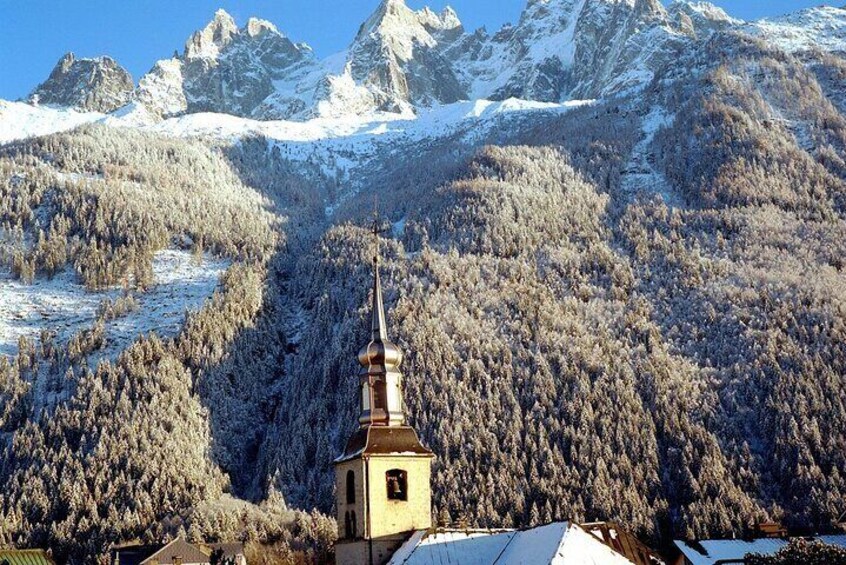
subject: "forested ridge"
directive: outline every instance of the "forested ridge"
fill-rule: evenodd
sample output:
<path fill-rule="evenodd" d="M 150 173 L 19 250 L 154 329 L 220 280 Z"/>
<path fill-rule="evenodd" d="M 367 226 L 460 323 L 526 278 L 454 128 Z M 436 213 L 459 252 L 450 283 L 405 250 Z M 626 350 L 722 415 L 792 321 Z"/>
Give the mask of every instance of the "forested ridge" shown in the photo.
<path fill-rule="evenodd" d="M 0 543 L 52 546 L 60 558 L 84 563 L 119 539 L 153 540 L 182 533 L 195 540 L 243 539 L 269 563 L 328 558 L 334 534 L 332 461 L 357 423 L 356 352 L 365 338 L 372 248 L 366 225 L 372 218 L 374 193 L 385 224 L 382 275 L 391 336 L 404 350 L 405 395 L 411 421 L 434 452 L 434 512 L 441 523 L 463 520 L 477 526 L 527 526 L 555 520 L 614 520 L 659 546 L 671 538 L 741 534 L 757 521 L 774 518 L 797 530 L 827 531 L 846 509 L 846 263 L 846 120 L 842 113 L 842 59 L 832 53 L 790 55 L 743 35 L 719 34 L 662 71 L 641 95 L 604 100 L 563 113 L 508 119 L 471 141 L 461 132 L 434 140 L 408 141 L 353 170 L 348 186 L 339 186 L 318 167 L 289 161 L 275 143 L 259 138 L 227 143 L 173 138 L 96 125 L 0 148 L 0 220 L 4 236 L 3 261 L 23 281 L 71 268 L 91 288 L 120 284 L 129 297 L 148 286 L 154 252 L 174 245 L 229 258 L 233 263 L 214 295 L 172 340 L 145 335 L 115 359 L 89 365 L 89 355 L 101 348 L 96 324 L 67 343 L 22 340 L 17 357 L 0 362 Z M 639 151 L 666 188 L 666 193 L 630 184 Z M 650 138 L 645 123 L 658 109 L 672 118 Z"/>

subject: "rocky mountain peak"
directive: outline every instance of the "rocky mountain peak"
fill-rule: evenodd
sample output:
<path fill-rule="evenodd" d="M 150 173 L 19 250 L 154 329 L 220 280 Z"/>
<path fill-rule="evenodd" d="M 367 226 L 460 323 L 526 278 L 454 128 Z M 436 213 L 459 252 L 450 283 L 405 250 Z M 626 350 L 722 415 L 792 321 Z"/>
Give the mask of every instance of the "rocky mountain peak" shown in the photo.
<path fill-rule="evenodd" d="M 674 0 L 667 10 L 670 17 L 680 29 L 698 36 L 705 35 L 731 26 L 742 25 L 743 21 L 731 17 L 721 8 L 709 2 L 686 0 Z"/>
<path fill-rule="evenodd" d="M 455 10 L 451 6 L 447 5 L 441 12 L 440 16 L 443 23 L 450 28 L 454 28 L 458 27 L 462 25 Z"/>
<path fill-rule="evenodd" d="M 238 34 L 239 30 L 235 21 L 224 9 L 218 9 L 215 13 L 213 19 L 201 30 L 194 33 L 185 45 L 185 59 L 200 58 L 215 58 L 221 49 L 231 41 L 232 37 Z"/>
<path fill-rule="evenodd" d="M 732 26 L 770 39 L 789 49 L 806 49 L 813 45 L 841 51 L 846 31 L 842 9 L 820 8 L 799 12 L 788 17 L 745 24 L 703 0 L 675 0 L 666 9 L 661 0 L 528 0 L 516 25 L 508 24 L 489 35 L 483 28 L 467 34 L 453 8 L 412 10 L 404 0 L 380 0 L 345 51 L 319 62 L 307 45 L 293 42 L 268 21 L 251 17 L 241 29 L 226 11 L 220 10 L 186 42 L 184 55 L 159 61 L 141 80 L 134 98 L 156 118 L 203 111 L 221 112 L 260 119 L 301 119 L 385 111 L 404 111 L 462 100 L 519 98 L 549 102 L 602 97 L 641 88 L 652 80 L 657 70 L 673 61 L 679 53 L 716 31 Z M 69 53 L 56 66 L 51 84 L 58 84 L 60 77 L 78 74 L 82 64 Z M 102 61 L 97 68 L 112 69 L 118 65 Z M 73 104 L 98 104 L 81 101 L 78 95 Z M 49 92 L 45 100 L 65 100 L 69 97 L 50 98 Z"/>
<path fill-rule="evenodd" d="M 415 12 L 401 0 L 383 0 L 360 28 L 358 34 L 348 50 L 345 74 L 349 75 L 346 81 L 328 80 L 329 88 L 323 93 L 329 98 L 338 98 L 338 89 L 342 84 L 348 95 L 370 102 L 364 105 L 376 109 L 395 111 L 407 109 L 409 105 L 427 105 L 454 102 L 467 96 L 457 79 L 452 64 L 443 57 L 443 52 L 463 34 L 463 29 L 454 11 L 448 10 L 438 14 L 427 7 Z"/>
<path fill-rule="evenodd" d="M 412 58 L 415 45 L 420 46 L 432 47 L 437 43 L 426 27 L 439 30 L 443 25 L 438 15 L 426 7 L 418 12 L 409 8 L 403 0 L 383 0 L 361 27 L 353 44 L 352 49 L 362 46 L 366 48 L 369 44 L 376 43 L 385 48 L 402 61 L 407 61 Z"/>
<path fill-rule="evenodd" d="M 427 6 L 417 12 L 418 20 L 430 31 L 443 31 L 458 30 L 462 29 L 462 25 L 456 13 L 452 8 L 448 6 L 438 14 Z"/>
<path fill-rule="evenodd" d="M 158 62 L 141 80 L 135 98 L 154 116 L 164 117 L 193 112 L 218 112 L 252 117 L 257 111 L 264 118 L 276 118 L 288 115 L 257 110 L 268 97 L 275 93 L 274 81 L 305 75 L 315 62 L 311 49 L 306 44 L 295 44 L 268 21 L 251 17 L 243 28 L 239 28 L 233 17 L 223 10 L 217 10 L 212 20 L 202 29 L 194 33 L 186 44 L 184 57 Z M 302 101 L 291 106 L 300 109 Z"/>
<path fill-rule="evenodd" d="M 77 58 L 70 51 L 60 59 L 47 79 L 30 94 L 29 100 L 34 103 L 49 104 L 105 113 L 110 112 L 127 103 L 134 88 L 133 80 L 130 74 L 113 59 L 106 56 L 94 58 Z"/>

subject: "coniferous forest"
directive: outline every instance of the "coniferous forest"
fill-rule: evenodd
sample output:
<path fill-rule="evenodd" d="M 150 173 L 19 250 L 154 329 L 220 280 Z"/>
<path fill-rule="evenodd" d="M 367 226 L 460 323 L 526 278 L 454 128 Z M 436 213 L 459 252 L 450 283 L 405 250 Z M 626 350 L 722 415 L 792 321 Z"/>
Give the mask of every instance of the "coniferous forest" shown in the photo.
<path fill-rule="evenodd" d="M 775 520 L 799 531 L 829 532 L 846 511 L 846 117 L 842 56 L 817 51 L 792 55 L 746 35 L 725 32 L 656 74 L 641 96 L 611 97 L 558 114 L 502 115 L 488 131 L 398 143 L 339 180 L 317 164 L 293 160 L 273 141 L 257 136 L 236 142 L 181 138 L 98 124 L 0 146 L 0 258 L 17 281 L 43 281 L 69 269 L 87 289 L 120 287 L 120 298 L 104 303 L 92 326 L 61 340 L 47 326 L 38 338 L 21 338 L 16 355 L 0 358 L 0 543 L 52 547 L 58 559 L 87 563 L 117 541 L 183 535 L 192 540 L 243 540 L 258 564 L 328 560 L 335 536 L 332 463 L 358 420 L 356 352 L 367 338 L 374 198 L 387 229 L 381 241 L 382 273 L 390 336 L 404 349 L 405 398 L 412 424 L 436 455 L 433 471 L 434 514 L 439 522 L 517 528 L 557 520 L 614 520 L 658 547 L 677 537 L 738 536 L 760 521 Z M 212 297 L 186 316 L 176 336 L 142 335 L 116 355 L 105 355 L 104 323 L 133 309 L 152 281 L 155 253 L 173 247 L 226 260 L 228 267 Z M 661 187 L 632 185 L 632 162 L 647 166 L 666 181 Z M 648 136 L 643 126 L 658 113 L 673 116 Z"/>

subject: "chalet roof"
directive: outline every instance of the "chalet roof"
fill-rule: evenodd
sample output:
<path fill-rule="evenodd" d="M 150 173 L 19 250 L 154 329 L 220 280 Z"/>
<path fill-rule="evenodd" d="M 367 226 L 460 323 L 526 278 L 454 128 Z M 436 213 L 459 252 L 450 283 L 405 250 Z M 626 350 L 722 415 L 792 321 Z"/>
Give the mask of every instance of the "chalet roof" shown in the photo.
<path fill-rule="evenodd" d="M 460 530 L 440 529 L 433 532 L 423 531 L 415 532 L 410 538 L 393 556 L 388 565 L 427 565 L 431 564 L 494 565 L 514 565 L 530 563 L 534 565 L 569 563 L 601 563 L 609 565 L 631 565 L 631 561 L 609 547 L 577 525 L 566 522 L 558 522 L 526 530 Z"/>
<path fill-rule="evenodd" d="M 168 565 L 173 563 L 175 557 L 180 557 L 183 565 L 208 565 L 211 556 L 205 553 L 198 547 L 180 537 L 166 544 L 139 545 L 117 548 L 113 551 L 115 565 L 146 565 L 155 560 L 161 565 Z"/>
<path fill-rule="evenodd" d="M 785 539 L 775 538 L 763 538 L 752 540 L 704 540 L 693 542 L 675 540 L 675 544 L 688 560 L 694 565 L 715 565 L 723 563 L 742 563 L 746 553 L 758 553 L 768 555 L 776 553 L 789 542 Z"/>
<path fill-rule="evenodd" d="M 8 550 L 0 549 L 0 563 L 8 562 L 9 565 L 53 565 L 54 561 L 43 549 Z"/>
<path fill-rule="evenodd" d="M 636 565 L 654 565 L 664 563 L 663 559 L 648 546 L 626 530 L 613 522 L 593 522 L 578 524 L 585 530 L 619 553 L 625 556 Z"/>
<path fill-rule="evenodd" d="M 378 454 L 382 455 L 393 454 L 407 454 L 432 457 L 432 452 L 422 445 L 414 429 L 408 426 L 368 426 L 357 430 L 349 439 L 344 452 L 335 462 L 341 462 L 357 456 Z"/>

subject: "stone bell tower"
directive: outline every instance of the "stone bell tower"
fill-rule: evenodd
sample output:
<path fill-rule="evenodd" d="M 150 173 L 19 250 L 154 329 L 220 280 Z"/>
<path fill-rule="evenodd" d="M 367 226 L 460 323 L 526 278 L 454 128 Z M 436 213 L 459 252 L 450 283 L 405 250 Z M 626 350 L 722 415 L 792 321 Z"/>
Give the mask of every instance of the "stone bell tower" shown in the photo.
<path fill-rule="evenodd" d="M 339 539 L 336 545 L 336 564 L 341 565 L 363 564 L 376 565 L 386 563 L 396 549 L 416 530 L 428 529 L 432 526 L 430 479 L 432 452 L 421 444 L 414 429 L 405 424 L 405 407 L 402 394 L 402 375 L 398 368 L 403 358 L 401 350 L 388 339 L 379 277 L 378 222 L 374 222 L 374 242 L 372 303 L 370 340 L 358 353 L 360 404 L 359 427 L 348 440 L 343 454 L 335 460 L 336 501 L 339 530 Z"/>

